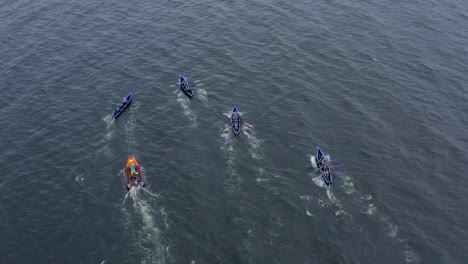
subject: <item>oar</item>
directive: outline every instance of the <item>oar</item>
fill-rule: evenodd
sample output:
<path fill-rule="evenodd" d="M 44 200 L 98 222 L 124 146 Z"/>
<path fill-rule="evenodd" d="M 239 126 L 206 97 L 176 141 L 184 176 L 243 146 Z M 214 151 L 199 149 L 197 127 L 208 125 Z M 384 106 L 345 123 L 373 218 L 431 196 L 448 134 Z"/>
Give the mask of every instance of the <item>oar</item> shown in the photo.
<path fill-rule="evenodd" d="M 328 161 L 326 162 L 340 161 L 345 159 L 341 158 L 340 159 L 336 159 Z M 307 164 L 309 165 L 305 165 L 305 168 L 309 168 L 312 167 L 312 164 Z"/>
<path fill-rule="evenodd" d="M 340 164 L 342 165 L 329 166 L 328 168 L 333 168 L 340 167 L 344 166 L 344 164 Z M 317 169 L 312 172 L 315 172 L 321 169 L 322 168 L 317 168 Z"/>
<path fill-rule="evenodd" d="M 197 90 L 193 88 L 199 86 L 201 86 L 205 85 L 202 83 L 198 84 L 192 83 L 189 82 L 191 90 Z M 175 87 L 181 84 L 179 83 L 175 83 L 177 84 L 170 85 L 169 88 Z"/>
<path fill-rule="evenodd" d="M 333 159 L 327 162 L 339 161 L 344 160 L 346 159 L 343 158 L 335 158 L 337 159 Z"/>
<path fill-rule="evenodd" d="M 191 90 L 192 89 L 195 87 L 199 86 L 203 86 L 203 83 L 197 83 L 201 81 L 202 80 L 197 80 L 193 82 L 188 82 L 190 86 Z"/>

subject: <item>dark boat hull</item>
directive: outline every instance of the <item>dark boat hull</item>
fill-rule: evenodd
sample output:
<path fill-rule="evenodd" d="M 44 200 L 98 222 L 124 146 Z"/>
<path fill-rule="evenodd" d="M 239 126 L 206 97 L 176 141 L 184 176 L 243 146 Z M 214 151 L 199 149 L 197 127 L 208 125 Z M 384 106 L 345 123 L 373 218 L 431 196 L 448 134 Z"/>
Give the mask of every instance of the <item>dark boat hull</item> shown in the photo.
<path fill-rule="evenodd" d="M 236 106 L 234 106 L 231 113 L 231 125 L 232 131 L 235 135 L 239 135 L 239 134 L 241 130 L 242 122 L 241 115 Z M 238 121 L 237 130 L 236 128 L 234 120 L 234 113 L 237 112 L 238 116 Z"/>
<path fill-rule="evenodd" d="M 179 77 L 180 89 L 190 98 L 194 97 L 193 96 L 193 91 L 190 86 L 190 85 L 186 77 L 182 75 L 179 75 Z M 187 90 L 184 86 L 182 82 L 184 80 L 186 81 L 188 86 L 189 86 L 190 90 Z"/>
<path fill-rule="evenodd" d="M 139 186 L 144 187 L 145 185 L 144 177 L 140 166 L 138 162 L 134 156 L 130 156 L 127 161 L 126 166 L 125 174 L 127 191 L 128 190 L 129 190 L 133 187 L 137 187 Z M 131 164 L 135 165 L 135 169 L 138 174 L 139 175 L 134 174 L 135 178 L 136 176 L 136 181 L 132 181 L 131 168 Z"/>
<path fill-rule="evenodd" d="M 333 178 L 329 163 L 330 162 L 327 158 L 323 151 L 322 151 L 320 147 L 317 147 L 316 158 L 315 156 L 317 166 L 319 166 L 321 158 L 322 157 L 326 158 L 325 159 L 325 167 L 326 165 L 329 169 L 329 180 L 324 174 L 324 172 L 321 168 L 320 170 L 323 179 L 326 184 L 328 185 L 332 184 L 333 180 Z"/>
<path fill-rule="evenodd" d="M 116 118 L 122 114 L 128 107 L 131 103 L 133 98 L 133 93 L 130 92 L 126 97 L 127 99 L 127 103 L 122 106 L 119 105 L 114 111 L 112 115 L 113 118 Z"/>

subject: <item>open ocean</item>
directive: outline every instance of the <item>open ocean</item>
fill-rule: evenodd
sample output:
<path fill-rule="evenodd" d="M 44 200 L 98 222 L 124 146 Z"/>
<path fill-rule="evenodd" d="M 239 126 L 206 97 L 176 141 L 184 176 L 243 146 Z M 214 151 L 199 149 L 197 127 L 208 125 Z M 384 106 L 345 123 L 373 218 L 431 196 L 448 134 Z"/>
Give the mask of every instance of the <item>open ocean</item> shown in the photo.
<path fill-rule="evenodd" d="M 468 263 L 468 9 L 468 1 L 406 0 L 228 1 L 108 0 L 1 0 L 0 5 L 0 89 L 1 93 L 0 160 L 0 263 L 68 264 L 161 263 L 278 263 L 285 264 L 314 263 L 432 263 L 437 264 Z M 319 145 L 334 160 L 334 184 L 327 188 L 318 174 L 305 167 Z M 126 192 L 123 170 L 129 155 L 136 155 L 147 179 L 147 187 Z M 245 124 L 239 137 L 229 133 L 228 116 L 234 104 L 238 106 Z M 176 85 L 179 72 L 197 84 L 194 98 L 187 98 Z M 131 90 L 135 96 L 131 106 L 114 122 L 110 116 L 116 105 Z"/>

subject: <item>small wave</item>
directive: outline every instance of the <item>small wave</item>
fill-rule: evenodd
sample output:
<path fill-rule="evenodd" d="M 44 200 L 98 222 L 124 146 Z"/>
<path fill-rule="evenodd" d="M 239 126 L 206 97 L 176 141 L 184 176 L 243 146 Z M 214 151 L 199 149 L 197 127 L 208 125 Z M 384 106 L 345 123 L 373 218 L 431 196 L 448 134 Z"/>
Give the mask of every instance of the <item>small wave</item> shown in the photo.
<path fill-rule="evenodd" d="M 197 89 L 197 96 L 202 102 L 206 104 L 208 101 L 207 93 L 205 89 Z"/>
<path fill-rule="evenodd" d="M 372 198 L 373 198 L 371 194 L 370 194 L 360 197 L 360 199 L 370 201 L 368 200 L 372 200 Z"/>
<path fill-rule="evenodd" d="M 347 213 L 343 210 L 340 209 L 335 212 L 335 216 L 339 217 L 347 215 Z"/>
<path fill-rule="evenodd" d="M 106 124 L 106 138 L 109 139 L 112 137 L 113 127 L 114 122 L 114 118 L 110 115 L 106 116 L 103 119 Z"/>
<path fill-rule="evenodd" d="M 319 198 L 317 201 L 317 203 L 320 209 L 321 208 L 328 206 L 330 203 L 328 200 L 321 199 Z"/>
<path fill-rule="evenodd" d="M 159 200 L 160 199 L 160 195 L 156 194 L 155 194 L 151 192 L 145 188 L 142 188 L 143 191 Z"/>
<path fill-rule="evenodd" d="M 350 216 L 343 208 L 341 203 L 338 199 L 332 192 L 330 188 L 327 188 L 327 195 L 331 203 L 337 207 L 338 207 L 338 209 L 335 213 L 336 216 L 339 217 L 347 215 Z"/>
<path fill-rule="evenodd" d="M 313 175 L 312 177 L 312 181 L 319 187 L 322 188 L 326 188 L 327 186 L 323 180 L 321 176 L 317 176 Z"/>
<path fill-rule="evenodd" d="M 255 137 L 255 134 L 253 130 L 248 131 L 244 130 L 242 130 L 244 135 L 246 135 L 248 139 L 249 147 L 250 145 L 249 152 L 250 154 L 253 159 L 255 159 L 260 160 L 262 157 L 260 153 L 259 154 L 259 150 L 261 143 L 261 141 Z"/>
<path fill-rule="evenodd" d="M 262 167 L 259 167 L 258 170 L 259 175 L 264 175 L 265 171 Z"/>
<path fill-rule="evenodd" d="M 370 204 L 369 204 L 367 209 L 365 213 L 369 215 L 374 215 L 376 213 L 377 209 L 377 207 L 372 203 Z"/>
<path fill-rule="evenodd" d="M 225 130 L 221 133 L 222 140 L 223 138 L 223 143 L 220 148 L 222 150 L 227 154 L 225 155 L 230 155 L 230 153 L 234 151 L 234 148 L 232 140 L 230 136 L 230 132 L 229 132 Z"/>
<path fill-rule="evenodd" d="M 80 183 L 84 182 L 84 176 L 82 175 L 78 175 L 75 177 L 75 181 L 78 183 Z"/>
<path fill-rule="evenodd" d="M 393 225 L 389 223 L 387 223 L 388 225 L 388 230 L 387 234 L 388 236 L 394 238 L 392 237 L 396 237 L 396 234 L 397 236 L 399 230 L 397 226 L 395 225 Z"/>
<path fill-rule="evenodd" d="M 184 115 L 188 117 L 192 123 L 194 127 L 197 125 L 197 117 L 192 111 L 190 107 L 190 99 L 185 96 L 186 95 L 182 93 L 178 93 L 176 101 L 179 103 L 183 110 Z"/>
<path fill-rule="evenodd" d="M 126 117 L 125 130 L 127 141 L 131 147 L 135 147 L 137 141 L 134 135 L 134 131 L 136 126 L 136 118 L 134 112 L 138 111 L 138 110 L 140 106 L 139 104 L 134 104 L 133 107 L 129 107 L 127 110 L 128 112 Z"/>
<path fill-rule="evenodd" d="M 190 108 L 190 100 L 183 95 L 182 94 L 178 94 L 178 98 L 176 100 L 181 106 L 183 109 L 184 113 L 186 116 L 190 116 L 192 113 L 191 109 Z"/>
<path fill-rule="evenodd" d="M 306 211 L 306 215 L 309 216 L 313 216 L 307 209 Z"/>
<path fill-rule="evenodd" d="M 317 169 L 317 166 L 315 160 L 315 156 L 313 155 L 309 155 L 310 157 L 310 164 L 311 164 L 313 169 Z"/>
<path fill-rule="evenodd" d="M 343 177 L 342 178 L 342 179 L 344 187 L 345 192 L 349 195 L 353 194 L 355 191 L 354 183 L 351 181 L 351 177 L 347 176 Z"/>
<path fill-rule="evenodd" d="M 230 141 L 231 130 L 229 126 L 227 125 L 225 125 L 225 127 L 223 131 L 222 131 L 220 135 L 224 140 L 225 145 L 228 141 Z"/>
<path fill-rule="evenodd" d="M 220 134 L 224 141 L 221 147 L 220 147 L 223 151 L 227 159 L 227 174 L 228 178 L 224 181 L 227 187 L 227 192 L 234 193 L 238 191 L 240 178 L 236 171 L 234 149 L 234 143 L 230 134 L 230 128 L 226 125 L 224 129 Z"/>
<path fill-rule="evenodd" d="M 114 123 L 115 125 L 114 118 L 110 115 L 103 117 L 102 121 L 103 120 L 106 126 L 106 131 L 102 138 L 99 141 L 99 145 L 101 146 L 97 151 L 98 153 L 102 153 L 106 155 L 107 156 L 111 156 L 112 152 L 109 146 L 111 142 L 111 140 L 113 133 Z"/>
<path fill-rule="evenodd" d="M 405 257 L 405 261 L 408 263 L 419 263 L 420 259 L 418 255 L 414 253 L 411 249 L 407 248 L 403 253 L 403 254 Z"/>
<path fill-rule="evenodd" d="M 254 128 L 254 126 L 246 122 L 243 123 L 244 128 L 246 128 L 248 130 L 253 130 Z"/>
<path fill-rule="evenodd" d="M 261 178 L 257 177 L 256 180 L 256 182 L 264 182 L 269 180 L 265 178 Z"/>
<path fill-rule="evenodd" d="M 148 253 L 147 257 L 150 262 L 155 263 L 165 263 L 166 255 L 166 250 L 163 244 L 160 231 L 157 227 L 154 220 L 151 212 L 151 208 L 147 202 L 139 197 L 138 192 L 142 187 L 136 188 L 131 188 L 129 192 L 129 197 L 131 197 L 133 201 L 133 206 L 136 212 L 139 213 L 143 223 L 142 229 L 139 233 L 141 237 L 140 238 L 141 247 L 145 247 L 148 249 L 144 252 Z"/>
<path fill-rule="evenodd" d="M 341 207 L 341 203 L 340 202 L 332 192 L 330 188 L 328 188 L 327 191 L 327 195 L 330 201 L 333 204 L 339 207 Z"/>
<path fill-rule="evenodd" d="M 159 212 L 162 217 L 163 222 L 166 228 L 169 228 L 169 225 L 168 216 L 164 208 L 163 206 Z"/>
<path fill-rule="evenodd" d="M 399 230 L 398 226 L 389 222 L 388 218 L 382 216 L 381 215 L 380 220 L 387 224 L 386 233 L 387 236 L 394 239 L 402 244 L 404 248 L 403 254 L 407 263 L 419 263 L 420 259 L 418 255 L 409 247 L 408 242 L 404 239 L 398 238 Z"/>

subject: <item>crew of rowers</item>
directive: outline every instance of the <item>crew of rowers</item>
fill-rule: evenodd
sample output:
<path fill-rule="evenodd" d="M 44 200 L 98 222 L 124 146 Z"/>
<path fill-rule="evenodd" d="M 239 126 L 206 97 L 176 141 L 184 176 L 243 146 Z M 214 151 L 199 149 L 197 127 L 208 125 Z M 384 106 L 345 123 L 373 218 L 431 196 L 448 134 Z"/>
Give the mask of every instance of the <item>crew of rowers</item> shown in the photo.
<path fill-rule="evenodd" d="M 234 112 L 232 117 L 234 125 L 234 129 L 237 130 L 238 130 L 239 122 L 239 117 L 238 112 Z"/>
<path fill-rule="evenodd" d="M 187 91 L 190 91 L 191 90 L 189 85 L 187 81 L 186 80 L 182 80 L 182 83 L 184 87 Z"/>
<path fill-rule="evenodd" d="M 321 156 L 319 161 L 318 164 L 317 164 L 321 171 L 324 176 L 328 179 L 330 179 L 330 173 L 329 166 L 327 162 L 327 161 L 324 156 Z"/>
<path fill-rule="evenodd" d="M 133 159 L 131 159 L 129 163 L 130 167 L 131 181 L 130 185 L 132 186 L 136 186 L 141 183 L 140 182 L 137 177 L 139 176 L 138 171 L 137 172 L 136 167 L 133 161 Z"/>
<path fill-rule="evenodd" d="M 127 97 L 124 97 L 121 103 L 119 104 L 118 109 L 119 111 L 120 109 L 120 108 L 124 106 L 128 101 Z"/>

